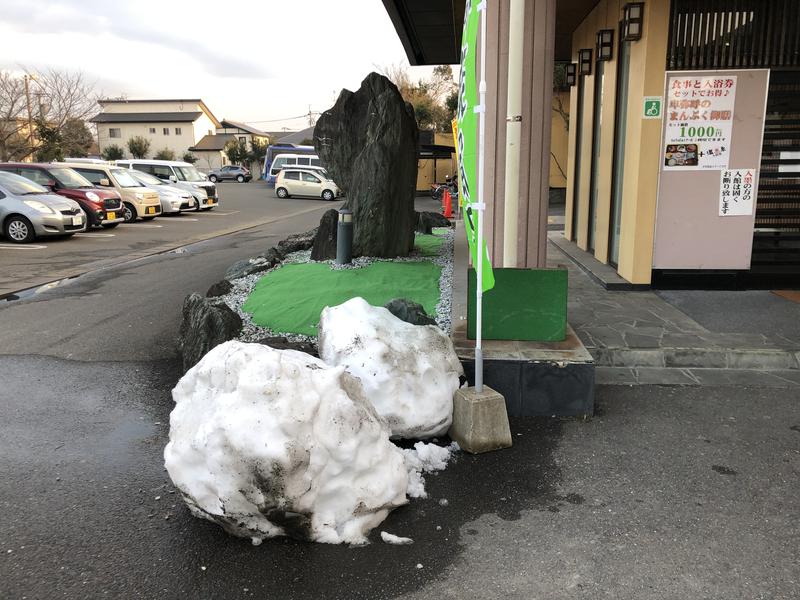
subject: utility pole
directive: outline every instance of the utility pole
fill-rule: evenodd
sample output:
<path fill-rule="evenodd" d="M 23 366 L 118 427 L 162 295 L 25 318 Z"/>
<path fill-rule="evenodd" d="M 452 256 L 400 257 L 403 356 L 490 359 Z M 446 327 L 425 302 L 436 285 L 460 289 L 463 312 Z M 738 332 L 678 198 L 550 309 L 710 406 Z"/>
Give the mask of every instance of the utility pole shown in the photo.
<path fill-rule="evenodd" d="M 30 97 L 29 88 L 29 80 L 30 78 L 28 74 L 24 74 L 24 89 L 26 98 L 28 119 L 28 138 L 30 150 L 30 155 L 34 154 L 33 153 L 33 131 L 32 114 Z"/>

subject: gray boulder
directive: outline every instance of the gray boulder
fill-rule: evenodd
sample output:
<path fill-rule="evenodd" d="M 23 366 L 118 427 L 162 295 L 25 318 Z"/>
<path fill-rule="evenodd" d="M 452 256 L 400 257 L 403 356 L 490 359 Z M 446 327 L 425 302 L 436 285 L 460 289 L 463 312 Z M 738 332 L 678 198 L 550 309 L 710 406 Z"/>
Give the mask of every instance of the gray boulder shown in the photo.
<path fill-rule="evenodd" d="M 327 210 L 321 219 L 314 241 L 311 254 L 311 259 L 316 261 L 336 258 L 337 244 L 338 210 L 333 209 Z"/>
<path fill-rule="evenodd" d="M 452 223 L 440 213 L 425 211 L 416 213 L 416 231 L 427 234 L 431 234 L 434 227 L 452 227 Z"/>
<path fill-rule="evenodd" d="M 274 267 L 281 260 L 272 260 L 264 256 L 257 256 L 252 258 L 240 260 L 235 263 L 228 268 L 225 274 L 225 279 L 233 280 L 248 276 L 257 273 L 266 271 Z"/>
<path fill-rule="evenodd" d="M 428 316 L 423 306 L 405 298 L 397 298 L 390 301 L 384 305 L 394 316 L 408 323 L 416 325 L 437 325 L 436 320 Z"/>
<path fill-rule="evenodd" d="M 309 250 L 313 244 L 317 230 L 316 228 L 305 232 L 297 234 L 293 234 L 278 243 L 278 251 L 282 254 L 282 258 L 293 252 Z"/>
<path fill-rule="evenodd" d="M 353 211 L 354 233 L 353 256 L 369 256 L 384 257 L 407 256 L 413 248 L 416 219 L 414 204 L 417 173 L 418 130 L 412 106 L 405 102 L 394 84 L 382 75 L 371 73 L 363 81 L 358 91 L 342 90 L 334 106 L 322 114 L 314 129 L 314 145 L 322 162 L 334 180 L 346 193 L 346 206 Z"/>
<path fill-rule="evenodd" d="M 213 284 L 212 284 L 206 293 L 206 297 L 210 298 L 213 297 L 218 297 L 226 295 L 232 290 L 233 284 L 227 279 L 223 279 Z"/>
<path fill-rule="evenodd" d="M 219 344 L 236 338 L 242 330 L 243 323 L 240 317 L 224 303 L 203 297 L 196 293 L 192 293 L 185 298 L 182 309 L 182 321 L 179 329 L 178 348 L 182 356 L 184 372 L 192 367 L 210 350 Z"/>

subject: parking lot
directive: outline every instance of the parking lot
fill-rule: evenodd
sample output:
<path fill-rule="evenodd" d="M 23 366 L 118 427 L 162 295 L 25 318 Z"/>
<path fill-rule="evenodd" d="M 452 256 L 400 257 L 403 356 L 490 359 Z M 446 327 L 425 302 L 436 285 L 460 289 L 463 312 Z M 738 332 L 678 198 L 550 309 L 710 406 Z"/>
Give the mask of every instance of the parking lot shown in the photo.
<path fill-rule="evenodd" d="M 264 183 L 255 181 L 248 184 L 228 183 L 219 184 L 220 205 L 213 210 L 200 212 L 190 211 L 174 216 L 162 216 L 152 221 L 123 224 L 112 230 L 94 229 L 66 238 L 42 238 L 31 244 L 13 244 L 0 237 L 0 299 L 19 291 L 163 252 L 188 244 L 306 213 L 339 206 L 340 202 L 326 202 L 319 200 L 300 198 L 279 199 Z"/>

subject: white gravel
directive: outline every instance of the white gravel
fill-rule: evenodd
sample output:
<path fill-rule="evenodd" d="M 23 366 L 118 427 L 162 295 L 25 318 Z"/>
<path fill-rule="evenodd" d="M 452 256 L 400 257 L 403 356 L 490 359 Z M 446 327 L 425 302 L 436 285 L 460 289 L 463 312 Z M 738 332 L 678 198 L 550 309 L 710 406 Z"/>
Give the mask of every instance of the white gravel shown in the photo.
<path fill-rule="evenodd" d="M 368 257 L 360 257 L 353 259 L 352 263 L 347 265 L 337 265 L 334 260 L 321 261 L 329 264 L 333 270 L 362 268 L 377 261 L 406 262 L 420 262 L 429 260 L 442 268 L 439 284 L 440 292 L 440 300 L 436 307 L 435 319 L 440 328 L 449 335 L 451 328 L 452 293 L 454 228 L 448 228 L 443 231 L 437 228 L 437 235 L 445 238 L 437 257 L 428 257 L 417 254 L 391 259 Z M 232 281 L 233 288 L 230 293 L 220 298 L 243 319 L 243 331 L 237 339 L 244 342 L 256 342 L 265 337 L 282 336 L 293 342 L 308 342 L 316 345 L 316 337 L 299 334 L 276 332 L 253 323 L 251 315 L 241 309 L 258 281 L 272 271 L 281 268 L 282 264 L 288 264 L 312 262 L 310 258 L 311 250 L 293 252 L 285 257 L 284 262 L 271 269 Z"/>

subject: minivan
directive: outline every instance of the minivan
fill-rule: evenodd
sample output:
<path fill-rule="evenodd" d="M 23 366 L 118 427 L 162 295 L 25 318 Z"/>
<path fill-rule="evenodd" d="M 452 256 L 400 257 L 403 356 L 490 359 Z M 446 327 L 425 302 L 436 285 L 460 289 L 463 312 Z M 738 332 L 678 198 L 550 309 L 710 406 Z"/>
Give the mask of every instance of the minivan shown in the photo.
<path fill-rule="evenodd" d="M 138 170 L 153 175 L 166 182 L 190 192 L 197 201 L 197 210 L 209 210 L 220 204 L 216 186 L 213 182 L 207 181 L 203 175 L 190 163 L 181 161 L 171 161 L 151 159 L 127 159 L 115 161 L 117 165 L 125 168 Z"/>
<path fill-rule="evenodd" d="M 293 168 L 283 168 L 278 174 L 275 186 L 277 197 L 286 198 L 293 196 L 304 196 L 320 198 L 330 201 L 342 194 L 334 181 L 321 175 L 318 171 Z"/>

